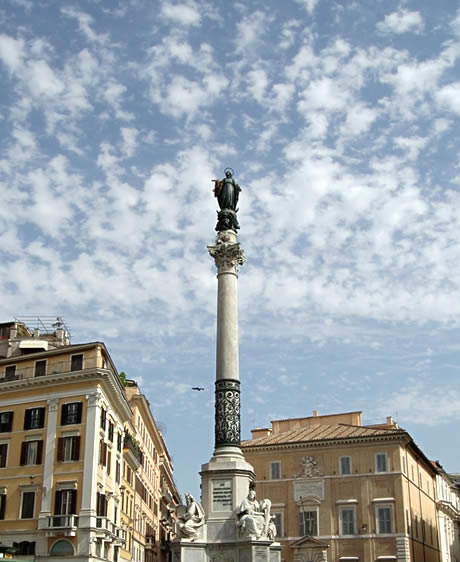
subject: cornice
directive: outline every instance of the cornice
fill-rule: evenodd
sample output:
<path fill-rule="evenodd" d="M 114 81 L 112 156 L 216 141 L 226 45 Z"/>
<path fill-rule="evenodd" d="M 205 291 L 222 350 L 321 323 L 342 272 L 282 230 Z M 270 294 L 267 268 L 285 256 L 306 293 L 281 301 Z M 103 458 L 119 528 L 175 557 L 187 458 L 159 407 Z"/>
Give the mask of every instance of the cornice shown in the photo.
<path fill-rule="evenodd" d="M 44 389 L 52 386 L 69 384 L 82 382 L 99 381 L 110 390 L 111 398 L 115 397 L 120 410 L 125 418 L 131 419 L 132 412 L 126 397 L 121 387 L 114 378 L 119 376 L 109 369 L 104 369 L 96 367 L 79 371 L 72 371 L 56 374 L 52 374 L 39 377 L 34 377 L 5 382 L 0 383 L 0 391 L 3 394 L 26 390 Z"/>
<path fill-rule="evenodd" d="M 256 445 L 241 444 L 242 451 L 258 452 L 278 450 L 297 449 L 311 448 L 329 446 L 341 446 L 345 444 L 357 444 L 387 441 L 397 441 L 410 442 L 410 436 L 404 431 L 400 431 L 387 435 L 361 436 L 329 439 L 310 441 L 304 441 L 281 443 L 264 444 Z"/>

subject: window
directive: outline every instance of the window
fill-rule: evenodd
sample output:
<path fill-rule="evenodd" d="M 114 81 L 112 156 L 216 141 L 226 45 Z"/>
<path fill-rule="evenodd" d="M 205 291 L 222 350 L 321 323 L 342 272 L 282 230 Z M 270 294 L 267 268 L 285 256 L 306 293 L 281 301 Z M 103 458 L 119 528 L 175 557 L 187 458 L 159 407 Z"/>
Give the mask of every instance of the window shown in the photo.
<path fill-rule="evenodd" d="M 343 475 L 350 475 L 351 473 L 351 457 L 349 456 L 344 456 L 340 457 L 340 474 Z"/>
<path fill-rule="evenodd" d="M 339 509 L 339 519 L 340 535 L 352 535 L 356 534 L 355 525 L 355 509 L 350 507 L 344 507 Z"/>
<path fill-rule="evenodd" d="M 299 536 L 318 536 L 317 514 L 317 510 L 310 510 L 308 511 L 303 511 L 299 512 Z"/>
<path fill-rule="evenodd" d="M 24 424 L 24 430 L 44 428 L 45 408 L 43 407 L 36 408 L 26 409 L 25 413 Z"/>
<path fill-rule="evenodd" d="M 99 452 L 99 464 L 102 466 L 106 466 L 107 462 L 107 444 L 101 439 L 100 443 Z"/>
<path fill-rule="evenodd" d="M 122 451 L 123 437 L 121 433 L 119 431 L 117 434 L 117 449 L 120 453 Z"/>
<path fill-rule="evenodd" d="M 82 413 L 82 402 L 74 402 L 72 403 L 62 404 L 61 417 L 61 425 L 66 425 L 77 424 L 81 423 Z"/>
<path fill-rule="evenodd" d="M 110 421 L 108 423 L 108 437 L 109 441 L 113 441 L 114 428 L 114 424 Z"/>
<path fill-rule="evenodd" d="M 35 362 L 35 377 L 44 376 L 46 375 L 47 360 L 41 360 Z"/>
<path fill-rule="evenodd" d="M 50 555 L 55 556 L 66 556 L 74 554 L 74 549 L 72 545 L 68 540 L 61 539 L 56 541 L 50 551 Z"/>
<path fill-rule="evenodd" d="M 108 449 L 107 454 L 107 475 L 110 475 L 111 471 L 111 466 L 112 458 L 111 449 Z"/>
<path fill-rule="evenodd" d="M 58 438 L 58 442 L 57 461 L 75 461 L 79 460 L 80 444 L 80 436 L 69 436 L 65 437 Z"/>
<path fill-rule="evenodd" d="M 405 475 L 406 473 L 406 460 L 404 455 L 402 458 L 402 470 Z"/>
<path fill-rule="evenodd" d="M 270 463 L 270 477 L 272 480 L 276 480 L 281 478 L 281 463 L 279 462 L 274 462 Z"/>
<path fill-rule="evenodd" d="M 376 472 L 387 472 L 387 457 L 386 453 L 377 453 L 375 459 L 376 457 Z"/>
<path fill-rule="evenodd" d="M 16 375 L 16 365 L 13 365 L 5 367 L 5 380 L 14 380 Z"/>
<path fill-rule="evenodd" d="M 392 533 L 392 507 L 388 505 L 376 506 L 377 526 L 377 534 L 388 534 Z"/>
<path fill-rule="evenodd" d="M 23 556 L 24 555 L 35 555 L 35 542 L 23 541 L 19 542 L 13 542 L 13 548 L 17 549 L 15 553 L 15 554 Z"/>
<path fill-rule="evenodd" d="M 0 444 L 0 468 L 2 468 L 6 467 L 7 463 L 8 445 L 7 443 L 4 443 Z"/>
<path fill-rule="evenodd" d="M 55 515 L 67 515 L 76 514 L 76 504 L 77 490 L 73 489 L 65 489 L 63 490 L 57 490 L 55 496 L 55 507 L 54 511 Z M 60 526 L 55 523 L 55 525 Z"/>
<path fill-rule="evenodd" d="M 274 519 L 273 521 L 275 525 L 276 529 L 276 537 L 280 537 L 284 535 L 283 524 L 283 518 L 282 513 L 273 513 Z"/>
<path fill-rule="evenodd" d="M 417 539 L 418 537 L 418 517 L 416 513 L 414 516 L 414 523 L 415 535 Z"/>
<path fill-rule="evenodd" d="M 0 520 L 4 520 L 5 519 L 6 501 L 7 497 L 6 493 L 2 493 L 4 494 L 0 494 Z"/>
<path fill-rule="evenodd" d="M 107 413 L 105 409 L 103 408 L 101 408 L 101 412 L 100 425 L 101 429 L 106 429 L 106 421 Z"/>
<path fill-rule="evenodd" d="M 101 493 L 97 492 L 96 503 L 96 510 L 97 516 L 107 516 L 107 509 L 108 501 L 106 495 Z"/>
<path fill-rule="evenodd" d="M 20 519 L 30 519 L 34 517 L 35 491 L 25 491 L 22 493 L 21 510 L 21 514 Z"/>
<path fill-rule="evenodd" d="M 72 355 L 71 360 L 71 371 L 75 371 L 82 370 L 83 368 L 83 354 L 80 354 L 76 355 Z"/>
<path fill-rule="evenodd" d="M 115 467 L 115 480 L 118 484 L 119 483 L 121 482 L 120 477 L 120 463 L 118 462 L 116 462 Z"/>
<path fill-rule="evenodd" d="M 1 412 L 0 415 L 0 433 L 9 432 L 10 432 L 12 428 L 13 416 L 14 413 L 11 411 L 7 412 Z"/>
<path fill-rule="evenodd" d="M 21 447 L 20 462 L 20 466 L 29 465 L 36 465 L 41 464 L 42 460 L 43 441 L 39 440 L 35 440 L 31 441 L 27 441 L 23 442 Z"/>

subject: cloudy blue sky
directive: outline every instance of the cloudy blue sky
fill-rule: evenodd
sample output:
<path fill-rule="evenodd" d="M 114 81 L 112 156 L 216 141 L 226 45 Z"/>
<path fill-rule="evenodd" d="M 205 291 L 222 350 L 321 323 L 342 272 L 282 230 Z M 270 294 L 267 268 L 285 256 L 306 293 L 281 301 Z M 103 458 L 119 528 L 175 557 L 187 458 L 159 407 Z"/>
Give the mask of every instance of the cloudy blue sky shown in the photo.
<path fill-rule="evenodd" d="M 422 0 L 251 0 L 244 2 L 221 0 L 3 0 L 0 9 L 0 309 L 2 322 L 23 315 L 62 315 L 72 329 L 73 343 L 103 339 L 119 368 L 141 384 L 162 427 L 174 461 L 180 490 L 198 493 L 200 465 L 212 455 L 216 290 L 215 267 L 205 247 L 213 243 L 217 207 L 210 182 L 231 165 L 243 190 L 240 199 L 240 241 L 249 259 L 239 277 L 243 437 L 273 419 L 361 409 L 368 424 L 392 414 L 431 458 L 440 460 L 447 470 L 460 471 L 458 450 L 460 343 L 460 161 L 459 157 L 460 73 L 460 13 L 457 2 Z M 191 392 L 191 386 L 204 386 L 205 392 Z"/>

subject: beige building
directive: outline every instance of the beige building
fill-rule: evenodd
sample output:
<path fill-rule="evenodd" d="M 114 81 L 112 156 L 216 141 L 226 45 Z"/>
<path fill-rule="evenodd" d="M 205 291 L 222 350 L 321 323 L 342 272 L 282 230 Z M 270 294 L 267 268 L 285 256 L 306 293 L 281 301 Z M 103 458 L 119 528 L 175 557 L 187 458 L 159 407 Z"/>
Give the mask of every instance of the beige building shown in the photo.
<path fill-rule="evenodd" d="M 330 562 L 353 561 L 367 562 L 396 560 L 402 562 L 437 562 L 441 560 L 437 518 L 436 481 L 437 470 L 413 441 L 410 435 L 389 418 L 382 425 L 362 426 L 361 412 L 320 416 L 315 411 L 312 417 L 272 421 L 272 428 L 252 430 L 252 439 L 242 443 L 245 459 L 254 466 L 258 498 L 271 498 L 279 540 L 282 545 L 282 560 L 295 562 L 326 561 Z"/>
<path fill-rule="evenodd" d="M 71 556 L 83 560 L 154 562 L 168 559 L 159 549 L 161 492 L 160 481 L 162 459 L 167 450 L 144 397 L 134 383 L 121 379 L 104 344 L 100 342 L 71 345 L 68 332 L 60 319 L 51 326 L 46 320 L 35 319 L 36 328 L 30 329 L 25 321 L 0 324 L 0 543 L 16 558 L 26 556 L 44 560 Z M 178 503 L 179 497 L 171 477 L 171 501 Z"/>

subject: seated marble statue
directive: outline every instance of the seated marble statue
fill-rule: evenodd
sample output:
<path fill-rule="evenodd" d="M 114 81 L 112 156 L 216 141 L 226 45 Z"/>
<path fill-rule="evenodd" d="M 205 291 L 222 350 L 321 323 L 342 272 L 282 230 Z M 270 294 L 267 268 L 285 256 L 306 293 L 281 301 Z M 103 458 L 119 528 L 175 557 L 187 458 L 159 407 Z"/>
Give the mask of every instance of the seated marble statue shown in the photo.
<path fill-rule="evenodd" d="M 185 494 L 186 502 L 186 506 L 179 506 L 183 508 L 177 510 L 179 517 L 176 523 L 176 533 L 179 538 L 187 538 L 193 540 L 199 539 L 199 529 L 204 525 L 205 519 L 205 514 L 203 509 L 199 503 L 194 498 L 191 494 Z"/>
<path fill-rule="evenodd" d="M 264 499 L 260 504 L 256 499 L 256 492 L 250 489 L 248 496 L 242 502 L 238 512 L 238 526 L 243 537 L 254 538 L 269 538 L 272 540 L 274 539 L 269 536 L 273 534 L 273 530 L 270 526 L 271 518 L 270 512 L 271 504 L 270 500 Z"/>

